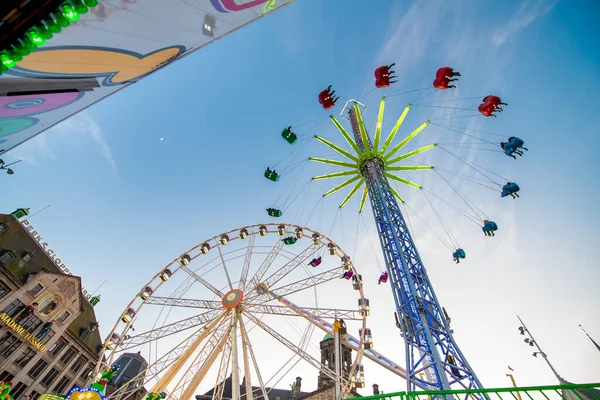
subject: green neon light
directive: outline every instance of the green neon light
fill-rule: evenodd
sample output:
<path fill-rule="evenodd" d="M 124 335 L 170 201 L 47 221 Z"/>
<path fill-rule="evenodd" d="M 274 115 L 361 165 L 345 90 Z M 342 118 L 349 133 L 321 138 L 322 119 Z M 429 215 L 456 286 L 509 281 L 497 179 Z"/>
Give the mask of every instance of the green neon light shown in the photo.
<path fill-rule="evenodd" d="M 385 175 L 389 178 L 405 184 L 416 188 L 418 189 L 422 189 L 422 186 L 419 185 L 411 181 L 399 177 L 386 172 Z"/>
<path fill-rule="evenodd" d="M 426 121 L 403 140 L 398 144 L 387 154 L 384 157 L 386 160 L 400 149 L 403 147 L 415 137 L 428 125 L 429 125 L 430 121 Z"/>
<path fill-rule="evenodd" d="M 352 164 L 345 162 L 335 160 L 331 160 L 322 158 L 313 157 L 309 157 L 309 160 L 317 162 L 319 162 L 332 165 L 340 166 L 357 169 L 357 164 Z"/>
<path fill-rule="evenodd" d="M 437 146 L 437 144 L 432 144 L 421 148 L 405 154 L 391 160 L 387 161 L 386 162 L 386 166 L 389 165 L 393 164 L 399 161 L 404 160 L 418 154 L 431 149 Z"/>
<path fill-rule="evenodd" d="M 339 185 L 330 190 L 323 195 L 323 197 L 325 197 L 337 191 L 354 182 L 360 178 L 360 176 L 355 176 L 357 177 L 354 177 L 345 181 Z"/>
<path fill-rule="evenodd" d="M 356 162 L 358 162 L 358 158 L 336 145 L 321 137 L 317 135 L 313 136 L 319 141 L 340 154 L 346 156 L 346 157 L 351 159 Z"/>
<path fill-rule="evenodd" d="M 368 192 L 368 188 L 366 187 L 365 187 L 363 192 L 362 197 L 360 202 L 359 213 L 362 213 L 362 211 L 366 202 L 366 200 Z"/>
<path fill-rule="evenodd" d="M 364 179 L 361 179 L 353 188 L 342 202 L 339 207 L 340 208 L 341 208 L 350 200 L 360 187 L 365 182 Z"/>
<path fill-rule="evenodd" d="M 385 97 L 382 97 L 380 104 L 378 116 L 375 133 L 373 150 L 376 154 L 377 153 L 380 140 L 382 125 L 384 111 L 385 105 Z"/>
<path fill-rule="evenodd" d="M 317 180 L 326 179 L 344 176 L 359 174 L 357 170 L 351 170 L 353 171 L 348 171 L 340 172 L 329 174 L 316 176 L 311 179 L 313 180 Z"/>
<path fill-rule="evenodd" d="M 355 151 L 359 156 L 363 153 L 362 152 L 354 141 L 347 132 L 341 125 L 337 119 L 335 117 L 331 116 L 331 118 L 334 124 L 349 144 Z"/>
<path fill-rule="evenodd" d="M 407 114 L 411 107 L 411 104 L 408 104 L 401 115 L 390 133 L 383 146 L 380 152 L 380 154 L 384 154 L 391 143 L 395 137 Z"/>
<path fill-rule="evenodd" d="M 396 166 L 394 167 L 386 167 L 387 172 L 388 171 L 408 171 L 425 170 L 429 170 L 435 168 L 432 166 Z"/>

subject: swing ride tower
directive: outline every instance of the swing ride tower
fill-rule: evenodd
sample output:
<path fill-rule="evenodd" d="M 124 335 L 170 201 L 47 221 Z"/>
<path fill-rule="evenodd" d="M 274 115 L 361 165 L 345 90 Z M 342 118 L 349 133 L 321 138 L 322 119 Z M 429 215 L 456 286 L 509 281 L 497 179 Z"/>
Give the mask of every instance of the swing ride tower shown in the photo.
<path fill-rule="evenodd" d="M 316 136 L 317 140 L 347 158 L 349 162 L 310 157 L 312 161 L 349 168 L 349 170 L 316 177 L 312 179 L 325 179 L 344 176 L 352 177 L 324 194 L 326 196 L 357 181 L 341 204 L 340 208 L 365 184 L 359 208 L 362 212 L 368 193 L 396 306 L 396 324 L 401 331 L 405 345 L 407 391 L 415 391 L 419 386 L 435 390 L 450 390 L 458 385 L 468 389 L 480 389 L 482 385 L 453 338 L 447 317 L 437 298 L 402 214 L 397 200 L 405 201 L 389 183 L 388 178 L 419 189 L 420 185 L 395 175 L 393 171 L 411 171 L 432 169 L 432 166 L 395 166 L 396 163 L 428 150 L 436 146 L 432 144 L 396 157 L 392 157 L 430 123 L 425 122 L 389 151 L 387 151 L 411 106 L 407 106 L 381 148 L 379 148 L 385 99 L 383 98 L 380 105 L 373 144 L 367 133 L 357 100 L 349 100 L 342 114 L 347 110 L 353 133 L 354 140 L 335 117 L 331 116 L 332 121 L 356 154 L 352 154 L 323 138 Z"/>

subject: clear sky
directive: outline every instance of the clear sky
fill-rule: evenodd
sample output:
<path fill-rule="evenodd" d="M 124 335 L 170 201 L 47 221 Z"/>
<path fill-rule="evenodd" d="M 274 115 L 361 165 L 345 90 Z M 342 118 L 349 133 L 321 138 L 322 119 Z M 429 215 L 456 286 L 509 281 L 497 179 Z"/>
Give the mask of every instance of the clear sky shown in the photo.
<path fill-rule="evenodd" d="M 265 167 L 282 159 L 280 170 L 309 155 L 329 156 L 323 146 L 308 137 L 318 133 L 342 145 L 342 139 L 327 120 L 311 131 L 308 123 L 328 116 L 318 105 L 316 94 L 331 83 L 344 101 L 356 97 L 369 107 L 364 117 L 370 129 L 381 95 L 391 95 L 410 82 L 416 90 L 429 85 L 437 68 L 449 64 L 462 73 L 458 90 L 428 96 L 429 104 L 457 107 L 474 106 L 459 100 L 496 94 L 509 104 L 498 119 L 470 118 L 447 120 L 445 124 L 522 137 L 530 151 L 516 162 L 498 152 L 477 149 L 472 138 L 435 127 L 423 131 L 418 143 L 445 142 L 462 143 L 450 150 L 520 184 L 522 197 L 514 201 L 451 174 L 447 177 L 501 226 L 495 239 L 485 238 L 477 226 L 437 201 L 433 205 L 467 253 L 467 259 L 455 266 L 448 251 L 427 226 L 409 212 L 417 243 L 438 297 L 450 314 L 458 343 L 486 387 L 508 386 L 506 365 L 511 366 L 520 385 L 554 384 L 555 380 L 541 359 L 535 359 L 517 331 L 517 313 L 524 319 L 558 370 L 568 380 L 579 383 L 600 381 L 600 355 L 577 327 L 580 323 L 600 342 L 599 248 L 600 214 L 597 210 L 600 137 L 600 117 L 595 108 L 600 72 L 600 6 L 594 0 L 562 1 L 452 2 L 334 1 L 300 0 L 157 73 L 4 155 L 5 160 L 24 158 L 13 176 L 2 175 L 1 209 L 7 213 L 18 207 L 50 208 L 30 221 L 91 292 L 106 279 L 97 313 L 103 337 L 137 290 L 157 271 L 182 252 L 205 239 L 239 226 L 270 220 L 264 213 L 295 179 L 299 190 L 310 176 L 330 169 L 313 164 L 273 184 L 261 176 Z M 377 261 L 382 262 L 369 206 L 362 214 L 369 233 L 356 220 L 357 201 L 350 202 L 339 218 L 334 218 L 343 195 L 325 199 L 322 210 L 319 196 L 334 182 L 318 182 L 283 215 L 282 222 L 306 224 L 329 235 L 350 253 L 368 281 L 367 293 L 374 311 L 370 321 L 377 348 L 391 349 L 384 353 L 403 364 L 403 346 L 394 326 L 392 293 L 377 290 Z M 414 162 L 476 177 L 474 172 L 436 148 Z M 444 231 L 422 194 L 411 188 L 398 187 L 411 207 L 437 231 Z M 460 205 L 449 187 L 432 172 L 410 173 L 410 177 L 434 194 Z M 385 91 L 372 91 L 374 67 L 395 62 L 399 83 Z M 424 121 L 448 115 L 448 109 L 413 107 L 404 134 Z M 387 127 L 419 93 L 390 96 L 383 127 Z M 377 381 L 386 392 L 404 389 L 404 383 L 391 376 L 370 376 L 367 368 L 367 387 Z M 282 127 L 295 124 L 301 140 L 293 149 L 279 137 Z M 498 142 L 498 137 L 470 132 L 481 138 Z M 328 293 L 321 295 L 319 303 L 326 306 Z M 366 235 L 377 247 L 373 252 Z"/>

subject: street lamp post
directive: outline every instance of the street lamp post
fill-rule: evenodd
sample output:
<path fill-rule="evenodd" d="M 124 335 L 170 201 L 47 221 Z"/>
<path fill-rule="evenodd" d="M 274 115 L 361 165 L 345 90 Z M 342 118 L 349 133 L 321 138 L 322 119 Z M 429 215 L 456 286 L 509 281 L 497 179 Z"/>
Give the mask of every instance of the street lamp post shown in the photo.
<path fill-rule="evenodd" d="M 23 161 L 22 159 L 9 164 L 6 164 L 1 158 L 0 161 L 0 170 L 6 170 L 7 174 L 11 175 L 14 174 L 14 171 L 10 168 L 9 167 L 22 161 Z"/>
<path fill-rule="evenodd" d="M 534 347 L 538 350 L 532 353 L 532 356 L 537 358 L 539 354 L 545 361 L 556 377 L 560 380 L 559 375 L 547 358 L 547 355 L 542 350 L 538 343 L 534 338 L 530 331 L 519 316 L 517 317 L 522 325 L 518 328 L 521 335 L 528 336 L 524 340 L 525 343 L 532 347 Z"/>

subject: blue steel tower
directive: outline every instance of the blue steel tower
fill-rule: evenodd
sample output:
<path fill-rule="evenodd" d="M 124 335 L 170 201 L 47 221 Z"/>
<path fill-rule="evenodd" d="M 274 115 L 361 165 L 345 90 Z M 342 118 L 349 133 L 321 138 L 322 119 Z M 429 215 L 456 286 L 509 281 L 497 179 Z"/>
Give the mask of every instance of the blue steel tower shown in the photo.
<path fill-rule="evenodd" d="M 402 148 L 430 123 L 426 122 L 393 147 L 389 148 L 411 106 L 407 106 L 380 149 L 381 130 L 385 101 L 383 97 L 380 105 L 374 141 L 370 139 L 364 125 L 358 101 L 350 100 L 349 115 L 354 139 L 350 136 L 335 117 L 330 117 L 355 154 L 351 153 L 321 137 L 315 136 L 320 141 L 347 159 L 342 161 L 311 157 L 310 160 L 346 168 L 345 171 L 313 177 L 314 180 L 348 176 L 347 180 L 324 194 L 326 196 L 356 182 L 341 204 L 340 208 L 364 185 L 359 211 L 362 212 L 368 194 L 377 228 L 396 308 L 396 323 L 405 341 L 407 391 L 415 390 L 418 386 L 436 390 L 449 390 L 458 386 L 471 389 L 483 388 L 481 384 L 452 336 L 448 319 L 437 298 L 397 202 L 404 200 L 390 184 L 388 178 L 419 189 L 418 184 L 395 175 L 394 171 L 411 171 L 432 169 L 432 166 L 398 166 L 397 163 L 435 147 L 435 143 L 395 157 Z"/>

